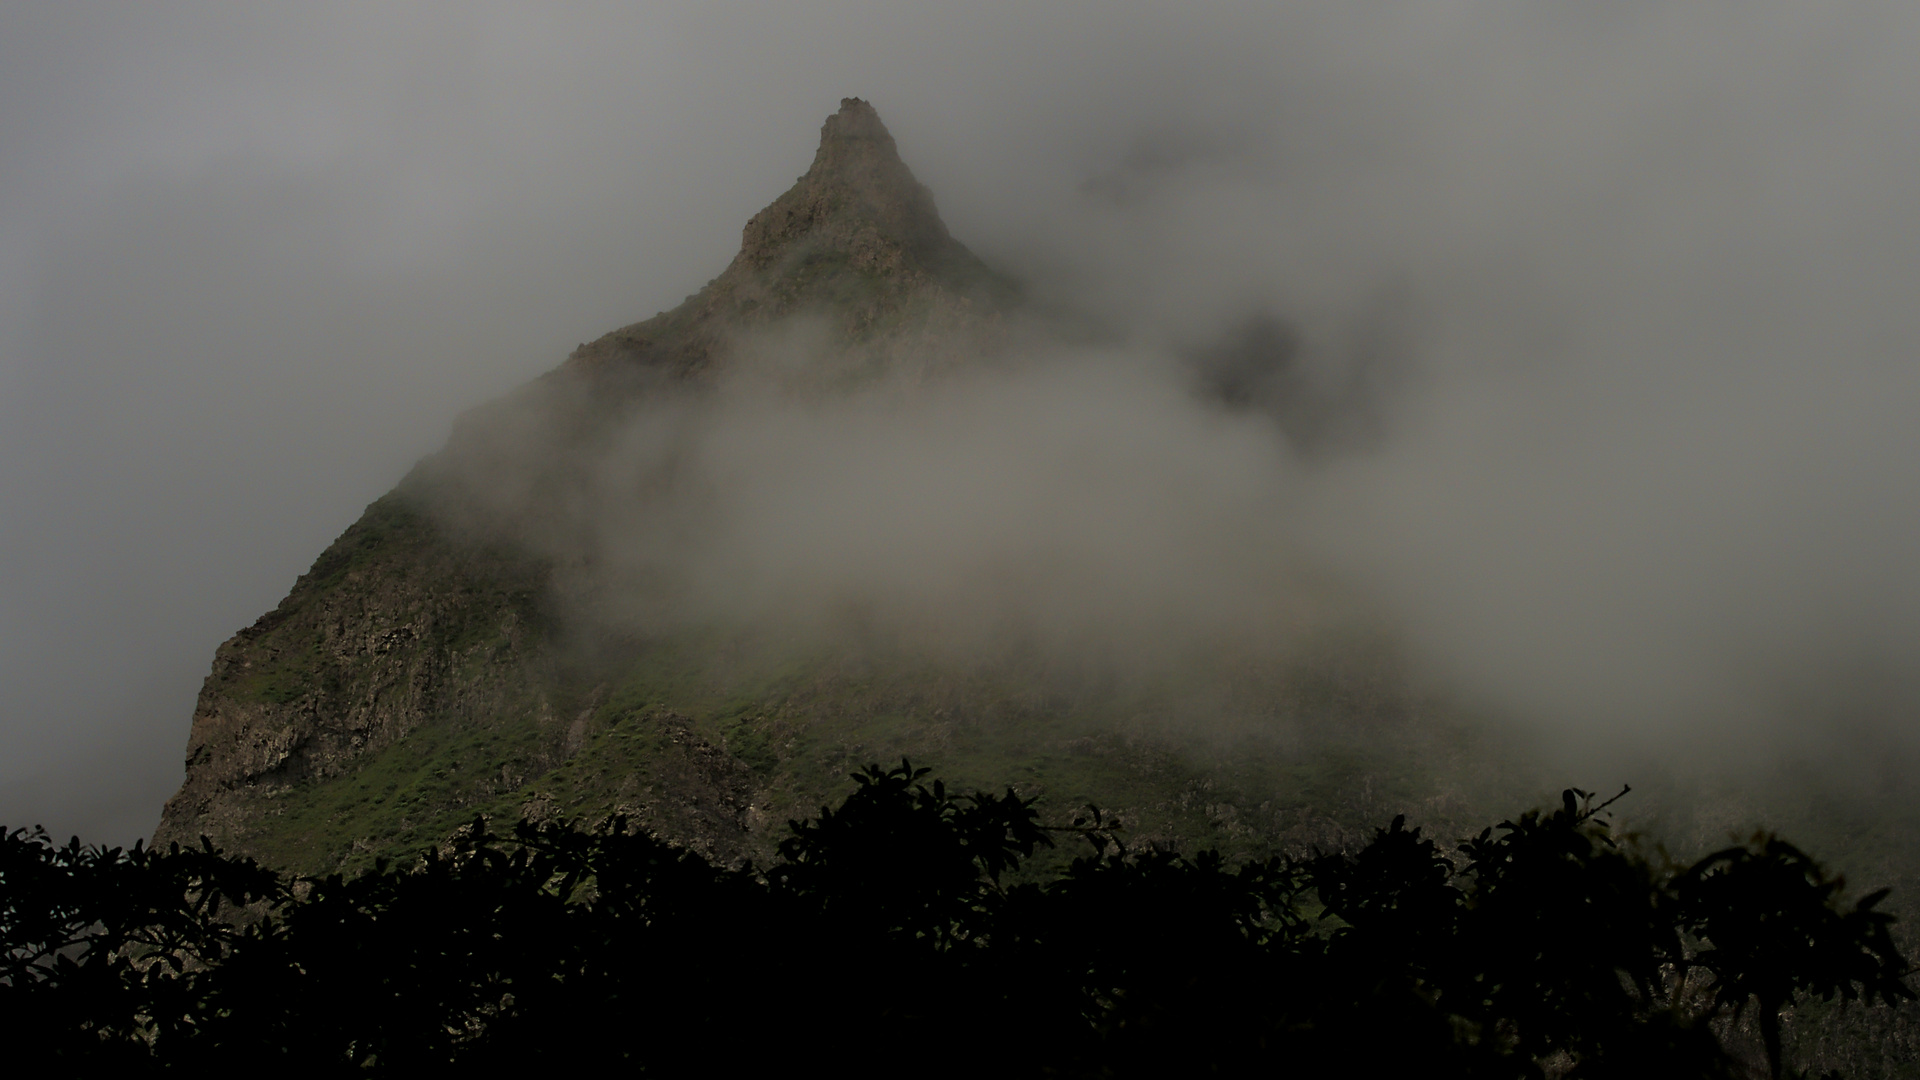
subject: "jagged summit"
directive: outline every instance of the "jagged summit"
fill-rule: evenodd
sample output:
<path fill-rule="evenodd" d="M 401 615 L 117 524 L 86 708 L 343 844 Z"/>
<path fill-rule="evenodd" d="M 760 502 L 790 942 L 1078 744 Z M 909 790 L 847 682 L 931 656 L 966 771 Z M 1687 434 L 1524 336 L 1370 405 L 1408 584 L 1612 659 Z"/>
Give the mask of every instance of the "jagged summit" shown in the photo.
<path fill-rule="evenodd" d="M 821 316 L 840 331 L 841 344 L 860 352 L 898 353 L 900 341 L 920 336 L 930 319 L 948 337 L 961 322 L 989 314 L 1012 301 L 1016 288 L 952 238 L 937 211 L 932 193 L 915 178 L 875 109 L 864 100 L 847 97 L 822 126 L 820 143 L 810 168 L 792 187 L 746 223 L 739 252 L 719 277 L 675 309 L 611 333 L 577 350 L 569 360 L 569 371 L 638 364 L 693 376 L 713 365 L 740 332 L 791 315 Z"/>
<path fill-rule="evenodd" d="M 966 250 L 953 241 L 937 212 L 931 192 L 918 181 L 900 158 L 894 141 L 870 103 L 849 97 L 822 126 L 821 141 L 811 168 L 793 187 L 747 223 L 736 264 L 760 269 L 788 254 L 796 244 L 845 256 L 859 269 L 879 273 L 913 272 L 919 262 L 938 261 Z"/>

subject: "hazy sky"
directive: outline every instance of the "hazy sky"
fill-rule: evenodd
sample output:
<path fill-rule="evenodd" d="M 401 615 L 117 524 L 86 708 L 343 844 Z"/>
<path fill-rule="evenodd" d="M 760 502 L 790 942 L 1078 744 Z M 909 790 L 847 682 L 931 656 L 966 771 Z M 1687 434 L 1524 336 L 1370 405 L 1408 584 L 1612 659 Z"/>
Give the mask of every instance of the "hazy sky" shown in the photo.
<path fill-rule="evenodd" d="M 1915 725 L 1911 682 L 1920 652 L 1920 363 L 1920 9 L 1907 2 L 1247 3 L 149 4 L 21 1 L 0 7 L 0 795 L 0 820 L 124 842 L 149 831 L 177 780 L 194 697 L 217 643 L 273 605 L 328 541 L 445 435 L 453 416 L 555 364 L 577 343 L 678 302 L 726 265 L 745 221 L 807 167 L 821 121 L 846 94 L 873 100 L 957 236 L 1052 300 L 1096 311 L 1145 352 L 1191 344 L 1260 309 L 1295 319 L 1317 356 L 1338 358 L 1383 309 L 1408 324 L 1413 375 L 1383 449 L 1318 465 L 1298 498 L 1299 535 L 1376 594 L 1437 670 L 1508 707 L 1571 724 L 1630 717 L 1637 731 L 1758 723 L 1815 700 L 1896 733 Z"/>

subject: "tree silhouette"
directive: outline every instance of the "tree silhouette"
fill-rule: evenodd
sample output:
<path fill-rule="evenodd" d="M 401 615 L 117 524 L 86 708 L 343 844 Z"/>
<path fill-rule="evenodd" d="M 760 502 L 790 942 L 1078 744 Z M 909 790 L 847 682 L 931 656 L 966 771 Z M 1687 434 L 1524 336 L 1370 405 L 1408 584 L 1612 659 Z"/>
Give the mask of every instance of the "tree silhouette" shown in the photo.
<path fill-rule="evenodd" d="M 288 879 L 211 850 L 96 849 L 18 830 L 0 838 L 0 1012 L 17 1061 L 72 1073 L 285 1068 L 304 1073 L 432 1074 L 482 1064 L 512 1070 L 621 1066 L 652 1075 L 765 1071 L 841 1054 L 926 1075 L 1139 1076 L 1274 1073 L 1456 1077 L 1731 1077 L 1742 1073 L 1723 1038 L 1737 1019 L 1754 1018 L 1773 1077 L 1784 1076 L 1780 1014 L 1807 996 L 1892 1005 L 1913 997 L 1877 893 L 1843 906 L 1838 885 L 1798 848 L 1766 836 L 1681 868 L 1658 866 L 1611 836 L 1602 804 L 1573 789 L 1552 812 L 1530 811 L 1447 850 L 1397 818 L 1357 851 L 1229 865 L 1217 854 L 1128 849 L 1116 824 L 1095 812 L 1066 826 L 1044 827 L 1031 799 L 951 791 L 907 764 L 863 769 L 843 803 L 790 826 L 770 866 L 726 869 L 609 820 L 594 828 L 522 822 L 503 838 L 479 820 L 414 866 L 320 879 Z M 1085 854 L 1051 877 L 1022 868 L 1062 834 L 1086 842 Z"/>

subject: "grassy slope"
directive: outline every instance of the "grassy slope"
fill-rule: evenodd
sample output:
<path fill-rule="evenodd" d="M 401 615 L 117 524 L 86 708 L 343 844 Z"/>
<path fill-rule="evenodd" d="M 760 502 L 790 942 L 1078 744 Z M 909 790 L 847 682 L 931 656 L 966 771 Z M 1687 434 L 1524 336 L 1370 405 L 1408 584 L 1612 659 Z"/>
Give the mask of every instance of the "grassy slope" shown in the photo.
<path fill-rule="evenodd" d="M 785 822 L 838 798 L 848 772 L 866 763 L 912 759 L 961 789 L 1014 787 L 1062 822 L 1089 803 L 1121 816 L 1141 841 L 1220 847 L 1237 856 L 1339 841 L 1396 813 L 1459 828 L 1546 793 L 1516 785 L 1486 736 L 1461 723 L 1419 718 L 1363 698 L 1341 673 L 1281 669 L 1252 676 L 1242 696 L 1275 703 L 1271 719 L 1246 718 L 1236 727 L 1191 721 L 1191 686 L 1072 684 L 1013 660 L 957 671 L 902 657 L 878 659 L 831 652 L 743 662 L 737 639 L 693 631 L 651 643 L 547 692 L 561 717 L 577 716 L 571 752 L 555 758 L 550 730 L 496 717 L 446 718 L 362 759 L 348 775 L 297 786 L 278 797 L 252 846 L 267 860 L 311 871 L 364 866 L 377 856 L 408 858 L 480 812 L 509 820 L 530 812 L 595 820 L 672 786 L 676 739 L 688 734 L 725 752 L 750 779 L 754 803 L 736 854 L 764 853 Z"/>

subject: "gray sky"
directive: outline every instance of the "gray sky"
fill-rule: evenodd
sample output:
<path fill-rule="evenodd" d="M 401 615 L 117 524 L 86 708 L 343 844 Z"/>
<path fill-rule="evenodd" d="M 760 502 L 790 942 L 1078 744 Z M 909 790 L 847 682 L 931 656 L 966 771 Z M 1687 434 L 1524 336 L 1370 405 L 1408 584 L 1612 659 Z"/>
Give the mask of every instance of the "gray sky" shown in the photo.
<path fill-rule="evenodd" d="M 444 436 L 454 415 L 555 364 L 576 343 L 674 304 L 725 266 L 746 219 L 806 168 L 821 120 L 848 94 L 873 100 L 956 235 L 1051 298 L 1100 312 L 1145 353 L 1194 342 L 1261 308 L 1289 315 L 1328 364 L 1388 300 L 1411 313 L 1415 375 L 1383 449 L 1317 466 L 1297 493 L 1294 538 L 1374 592 L 1437 672 L 1506 708 L 1570 726 L 1623 718 L 1651 737 L 1781 723 L 1811 699 L 1905 733 L 1920 630 L 1919 364 L 1920 326 L 1920 10 L 1901 2 L 1484 3 L 884 3 L 144 5 L 62 1 L 0 7 L 0 730 L 0 820 L 124 842 L 148 832 L 177 780 L 193 698 L 218 642 L 272 606 L 326 543 Z"/>

